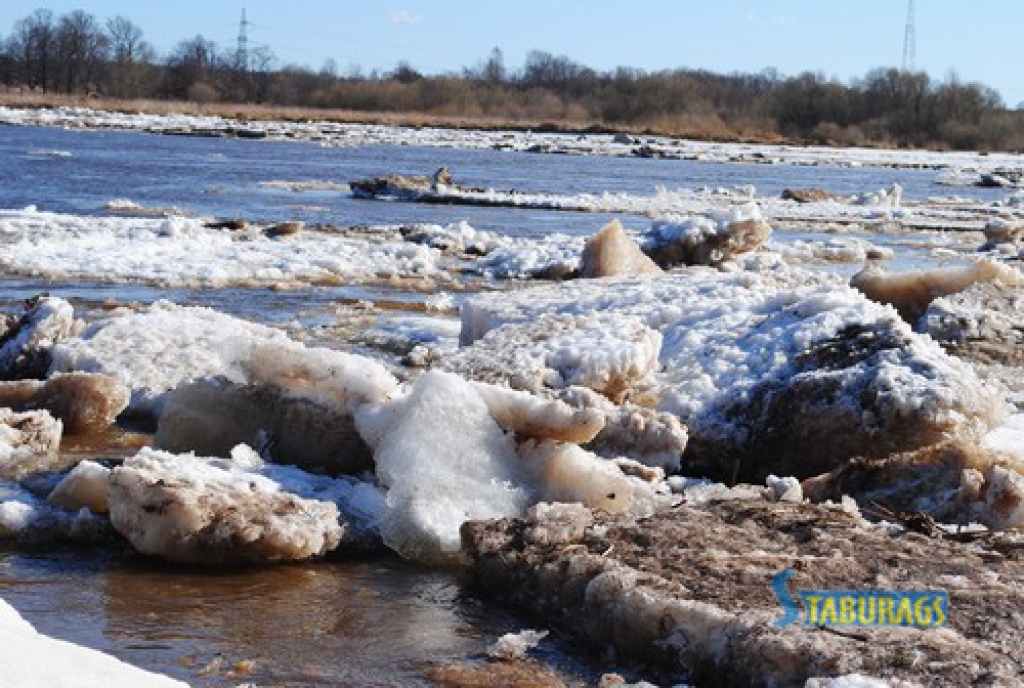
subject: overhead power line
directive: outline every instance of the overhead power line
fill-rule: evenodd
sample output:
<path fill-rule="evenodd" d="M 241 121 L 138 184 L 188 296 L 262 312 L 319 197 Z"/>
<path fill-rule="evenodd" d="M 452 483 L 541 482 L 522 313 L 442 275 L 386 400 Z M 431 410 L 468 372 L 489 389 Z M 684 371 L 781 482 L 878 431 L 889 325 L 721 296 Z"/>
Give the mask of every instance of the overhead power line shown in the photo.
<path fill-rule="evenodd" d="M 916 31 L 915 0 L 909 0 L 905 32 L 902 68 L 904 72 L 911 72 L 916 70 Z"/>

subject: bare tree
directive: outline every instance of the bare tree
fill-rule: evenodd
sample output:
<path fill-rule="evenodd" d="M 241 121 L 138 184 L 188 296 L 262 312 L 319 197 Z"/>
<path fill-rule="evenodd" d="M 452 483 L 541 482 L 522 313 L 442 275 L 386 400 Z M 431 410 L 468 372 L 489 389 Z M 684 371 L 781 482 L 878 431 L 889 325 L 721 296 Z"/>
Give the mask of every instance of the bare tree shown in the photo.
<path fill-rule="evenodd" d="M 152 64 L 155 58 L 155 52 L 151 45 L 143 39 L 143 30 L 126 17 L 120 16 L 107 21 L 107 34 L 109 39 L 112 62 L 110 69 L 110 94 L 120 97 L 129 98 L 147 95 L 151 92 Z"/>
<path fill-rule="evenodd" d="M 49 89 L 53 84 L 56 53 L 56 26 L 53 13 L 48 10 L 40 9 L 15 24 L 13 35 L 9 40 L 10 48 L 17 58 L 21 66 L 21 78 L 27 86 L 34 88 Z"/>
<path fill-rule="evenodd" d="M 100 25 L 94 16 L 79 9 L 62 16 L 58 26 L 56 39 L 62 90 L 67 93 L 86 91 L 94 91 L 106 59 L 110 41 L 101 29 Z"/>

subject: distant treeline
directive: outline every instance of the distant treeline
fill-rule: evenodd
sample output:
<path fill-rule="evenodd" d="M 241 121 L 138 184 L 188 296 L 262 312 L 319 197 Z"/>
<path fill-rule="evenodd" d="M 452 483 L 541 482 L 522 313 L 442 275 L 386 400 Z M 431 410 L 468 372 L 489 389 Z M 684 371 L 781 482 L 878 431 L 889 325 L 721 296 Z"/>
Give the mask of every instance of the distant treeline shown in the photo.
<path fill-rule="evenodd" d="M 132 21 L 120 16 L 104 22 L 81 10 L 58 17 L 48 10 L 39 10 L 15 23 L 9 35 L 0 37 L 0 85 L 8 92 L 48 92 L 125 99 L 135 98 L 242 103 L 339 109 L 371 113 L 388 112 L 525 122 L 620 127 L 631 130 L 716 138 L 785 138 L 816 143 L 897 145 L 962 149 L 1024 150 L 1024 113 L 1006 108 L 997 92 L 983 84 L 962 82 L 953 75 L 938 83 L 924 73 L 879 68 L 848 84 L 811 72 L 787 78 L 771 68 L 757 74 L 716 74 L 708 71 L 680 69 L 651 72 L 627 67 L 601 73 L 563 56 L 533 50 L 519 69 L 508 69 L 498 48 L 478 64 L 453 75 L 426 76 L 404 61 L 391 71 L 365 74 L 357 68 L 341 75 L 331 61 L 318 71 L 294 65 L 280 65 L 270 49 L 223 50 L 201 36 L 181 41 L 168 55 L 159 56 Z"/>

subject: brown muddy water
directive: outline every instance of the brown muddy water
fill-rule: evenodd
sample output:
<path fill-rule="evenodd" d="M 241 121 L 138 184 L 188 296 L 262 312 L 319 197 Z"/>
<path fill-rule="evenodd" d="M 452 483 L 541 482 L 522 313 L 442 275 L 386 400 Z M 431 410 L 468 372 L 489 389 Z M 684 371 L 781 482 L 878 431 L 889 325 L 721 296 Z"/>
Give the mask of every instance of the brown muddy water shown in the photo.
<path fill-rule="evenodd" d="M 453 664 L 484 665 L 486 647 L 504 633 L 520 630 L 528 622 L 464 588 L 455 573 L 414 567 L 389 556 L 359 561 L 325 561 L 283 566 L 212 571 L 171 565 L 125 552 L 68 550 L 25 552 L 0 549 L 0 594 L 43 633 L 104 651 L 138 666 L 173 676 L 197 686 L 396 686 L 435 685 L 427 674 Z M 577 660 L 571 659 L 559 640 L 548 638 L 536 652 L 538 679 L 552 672 L 568 684 L 584 685 L 595 682 L 596 675 Z"/>

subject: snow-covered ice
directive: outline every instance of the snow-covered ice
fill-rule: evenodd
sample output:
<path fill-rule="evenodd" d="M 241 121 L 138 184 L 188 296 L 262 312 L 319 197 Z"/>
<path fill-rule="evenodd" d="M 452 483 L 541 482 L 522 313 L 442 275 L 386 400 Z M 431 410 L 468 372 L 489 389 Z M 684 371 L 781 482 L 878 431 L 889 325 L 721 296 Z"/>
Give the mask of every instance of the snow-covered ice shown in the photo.
<path fill-rule="evenodd" d="M 287 340 L 286 335 L 278 330 L 250 323 L 207 308 L 180 306 L 161 300 L 138 312 L 126 311 L 92 323 L 76 338 L 68 340 L 54 348 L 51 372 L 68 371 L 98 372 L 114 377 L 131 390 L 130 411 L 158 415 L 166 392 L 187 381 L 214 375 L 230 375 L 239 361 L 250 358 L 256 343 Z"/>
<path fill-rule="evenodd" d="M 371 241 L 363 238 L 349 238 L 333 233 L 308 231 L 284 237 L 267 237 L 257 228 L 232 232 L 206 227 L 200 219 L 173 216 L 165 219 L 79 216 L 28 210 L 0 210 L 0 240 L 5 248 L 0 256 L 0 265 L 7 273 L 55 279 L 90 279 L 104 281 L 136 281 L 184 287 L 242 285 L 315 284 L 382 280 L 394 277 L 428 277 L 437 273 L 437 252 L 427 247 L 406 242 Z"/>
<path fill-rule="evenodd" d="M 0 379 L 16 379 L 42 377 L 49 366 L 51 350 L 53 346 L 71 335 L 75 328 L 74 309 L 67 301 L 57 297 L 41 296 L 28 303 L 25 313 L 4 332 L 0 332 Z"/>
<path fill-rule="evenodd" d="M 60 687 L 91 688 L 187 688 L 187 684 L 162 675 L 142 670 L 104 653 L 40 634 L 6 601 L 0 600 L 0 672 L 6 685 L 22 688 L 56 688 Z"/>
<path fill-rule="evenodd" d="M 57 455 L 62 434 L 63 424 L 45 411 L 29 411 L 21 413 L 14 412 L 7 408 L 0 407 L 0 478 L 11 480 L 18 480 L 32 473 L 46 471 L 61 461 Z"/>
<path fill-rule="evenodd" d="M 724 471 L 719 461 L 741 462 L 743 473 L 826 470 L 836 462 L 867 451 L 877 455 L 928 444 L 952 435 L 979 436 L 1002 411 L 1002 401 L 985 387 L 967 365 L 948 356 L 931 340 L 914 333 L 891 309 L 873 303 L 835 279 L 779 266 L 766 272 L 723 272 L 700 267 L 657 278 L 632 278 L 564 283 L 507 294 L 474 296 L 462 307 L 463 343 L 470 344 L 501 325 L 516 325 L 528 331 L 534 321 L 550 314 L 589 316 L 611 312 L 636 317 L 663 336 L 658 369 L 653 378 L 660 391 L 657 408 L 680 416 L 691 434 L 683 469 Z"/>
<path fill-rule="evenodd" d="M 732 259 L 740 254 L 758 249 L 771 237 L 772 228 L 764 219 L 760 209 L 755 203 L 735 206 L 728 210 L 712 212 L 708 214 L 686 217 L 667 215 L 655 220 L 650 231 L 644 237 L 643 245 L 644 251 L 663 267 L 679 265 L 716 265 Z"/>
<path fill-rule="evenodd" d="M 241 444 L 229 459 L 200 458 L 193 455 L 176 455 L 145 448 L 112 472 L 109 479 L 108 502 L 111 522 L 138 551 L 185 563 L 267 562 L 303 559 L 326 554 L 340 545 L 344 531 L 337 506 L 332 500 L 336 480 L 320 479 L 293 469 L 267 465 L 250 449 Z"/>

